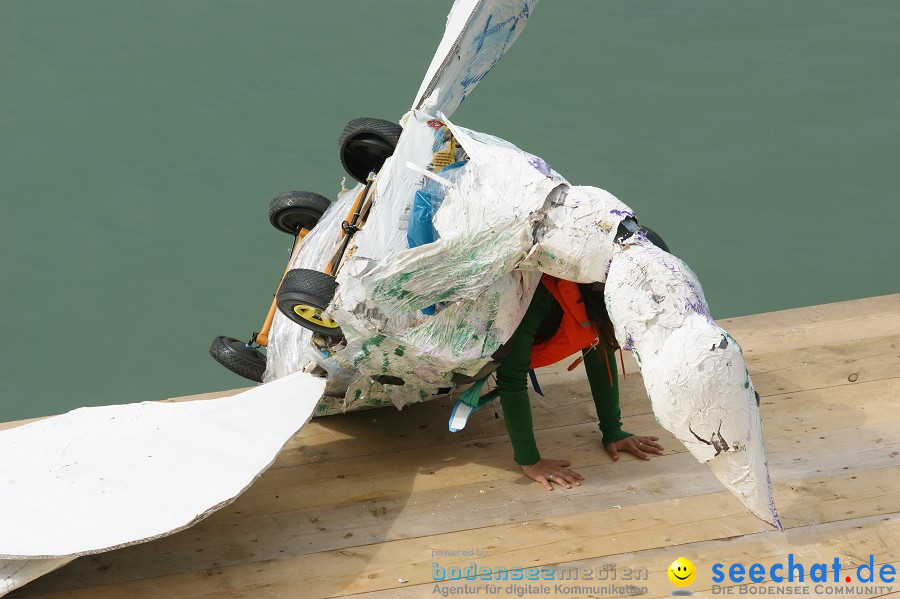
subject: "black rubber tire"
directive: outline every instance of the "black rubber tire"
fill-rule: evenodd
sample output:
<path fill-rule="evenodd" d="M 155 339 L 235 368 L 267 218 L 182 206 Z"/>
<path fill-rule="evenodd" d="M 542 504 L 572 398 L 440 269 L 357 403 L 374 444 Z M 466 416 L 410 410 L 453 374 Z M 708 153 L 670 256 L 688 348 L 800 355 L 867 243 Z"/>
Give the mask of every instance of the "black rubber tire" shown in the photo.
<path fill-rule="evenodd" d="M 277 196 L 270 202 L 269 211 L 269 219 L 271 224 L 280 231 L 296 236 L 301 228 L 313 229 L 327 209 L 330 207 L 331 203 L 327 198 L 314 192 L 296 191 L 288 191 Z"/>
<path fill-rule="evenodd" d="M 640 228 L 645 234 L 651 243 L 658 247 L 666 252 L 671 253 L 668 246 L 658 233 L 657 233 L 648 227 L 641 225 L 640 224 Z"/>
<path fill-rule="evenodd" d="M 220 364 L 232 372 L 250 380 L 261 383 L 266 367 L 266 356 L 257 349 L 249 346 L 243 341 L 223 336 L 218 336 L 213 341 L 209 350 L 210 355 Z"/>
<path fill-rule="evenodd" d="M 368 117 L 362 117 L 350 121 L 344 128 L 339 137 L 340 160 L 347 173 L 359 182 L 365 183 L 370 172 L 378 172 L 389 157 L 393 154 L 402 132 L 402 127 L 396 123 L 380 119 Z"/>
<path fill-rule="evenodd" d="M 306 269 L 292 269 L 286 273 L 276 298 L 276 305 L 281 312 L 294 322 L 302 326 L 331 339 L 340 339 L 344 336 L 340 328 L 318 324 L 302 317 L 295 311 L 295 306 L 306 306 L 321 310 L 325 310 L 333 298 L 337 289 L 337 284 L 334 278 L 322 272 Z"/>

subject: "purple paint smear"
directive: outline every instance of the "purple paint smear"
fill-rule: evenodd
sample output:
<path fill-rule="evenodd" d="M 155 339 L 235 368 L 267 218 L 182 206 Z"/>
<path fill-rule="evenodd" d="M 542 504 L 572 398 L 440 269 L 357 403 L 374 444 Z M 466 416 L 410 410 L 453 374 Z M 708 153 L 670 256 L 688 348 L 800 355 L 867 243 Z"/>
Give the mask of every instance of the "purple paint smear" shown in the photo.
<path fill-rule="evenodd" d="M 539 172 L 545 176 L 550 177 L 551 175 L 551 167 L 546 161 L 539 157 L 533 155 L 529 155 L 528 159 L 528 163 Z"/>
<path fill-rule="evenodd" d="M 691 312 L 705 317 L 708 321 L 712 322 L 711 314 L 702 293 L 693 280 L 684 273 L 683 269 L 668 259 L 661 259 L 660 264 L 670 271 L 687 286 L 691 293 L 692 297 L 685 300 L 685 306 Z"/>

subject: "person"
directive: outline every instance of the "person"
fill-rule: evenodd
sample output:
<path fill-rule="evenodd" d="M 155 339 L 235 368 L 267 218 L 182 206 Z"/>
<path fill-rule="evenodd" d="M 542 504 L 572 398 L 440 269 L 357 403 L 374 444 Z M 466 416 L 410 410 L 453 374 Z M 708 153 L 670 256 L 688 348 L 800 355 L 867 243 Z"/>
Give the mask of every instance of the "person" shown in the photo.
<path fill-rule="evenodd" d="M 603 283 L 580 284 L 555 278 L 545 274 L 520 324 L 508 343 L 508 350 L 496 372 L 500 400 L 515 459 L 525 475 L 552 491 L 555 484 L 568 489 L 580 484 L 584 477 L 570 468 L 571 461 L 543 458 L 538 451 L 533 432 L 531 408 L 527 390 L 527 381 L 529 370 L 564 360 L 581 350 L 583 361 L 597 413 L 603 445 L 616 462 L 621 451 L 645 460 L 664 451 L 656 436 L 637 436 L 622 430 L 616 365 L 613 352 L 617 347 L 612 327 L 603 300 Z"/>

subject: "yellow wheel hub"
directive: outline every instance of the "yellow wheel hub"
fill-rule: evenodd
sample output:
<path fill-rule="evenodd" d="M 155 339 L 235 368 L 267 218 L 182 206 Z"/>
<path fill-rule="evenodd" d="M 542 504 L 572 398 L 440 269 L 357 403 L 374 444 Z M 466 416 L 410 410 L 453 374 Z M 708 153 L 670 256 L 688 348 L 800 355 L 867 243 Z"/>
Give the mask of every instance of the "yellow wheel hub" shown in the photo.
<path fill-rule="evenodd" d="M 329 328 L 337 328 L 340 326 L 334 321 L 322 315 L 322 310 L 313 306 L 302 304 L 297 304 L 293 306 L 293 311 L 302 319 L 317 325 Z"/>

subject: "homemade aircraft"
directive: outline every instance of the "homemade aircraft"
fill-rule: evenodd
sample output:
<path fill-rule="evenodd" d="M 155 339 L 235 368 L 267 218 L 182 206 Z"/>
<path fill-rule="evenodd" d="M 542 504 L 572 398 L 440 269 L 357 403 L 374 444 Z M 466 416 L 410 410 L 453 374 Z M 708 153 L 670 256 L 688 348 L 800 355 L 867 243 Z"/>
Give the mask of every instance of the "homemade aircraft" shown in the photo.
<path fill-rule="evenodd" d="M 493 356 L 513 334 L 543 273 L 578 282 L 605 283 L 606 302 L 620 345 L 637 357 L 658 422 L 670 431 L 757 516 L 780 529 L 768 475 L 758 400 L 737 342 L 713 322 L 697 277 L 650 232 L 638 225 L 635 211 L 601 188 L 572 185 L 543 160 L 506 141 L 451 123 L 452 112 L 518 39 L 538 0 L 456 0 L 448 17 L 446 31 L 413 103 L 398 125 L 374 119 L 353 120 L 341 135 L 342 163 L 359 184 L 332 202 L 315 194 L 291 192 L 278 197 L 269 208 L 272 224 L 298 239 L 263 331 L 248 342 L 218 338 L 210 349 L 216 358 L 246 377 L 271 381 L 242 394 L 203 402 L 129 404 L 79 410 L 0 432 L 0 596 L 78 557 L 146 541 L 183 530 L 234 500 L 272 462 L 282 446 L 313 415 L 393 403 L 397 406 L 438 397 L 465 388 L 451 418 L 451 429 L 462 428 L 468 415 L 482 405 L 478 392 L 495 363 Z"/>

